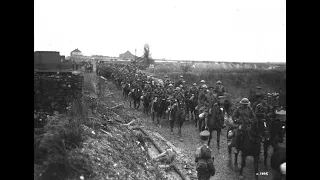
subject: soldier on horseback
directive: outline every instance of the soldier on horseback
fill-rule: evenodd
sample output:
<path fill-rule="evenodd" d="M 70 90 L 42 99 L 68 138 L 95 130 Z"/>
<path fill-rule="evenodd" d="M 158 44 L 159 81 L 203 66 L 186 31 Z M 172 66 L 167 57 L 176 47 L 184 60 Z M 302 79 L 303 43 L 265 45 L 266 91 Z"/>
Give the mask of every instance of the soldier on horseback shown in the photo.
<path fill-rule="evenodd" d="M 261 102 L 257 105 L 255 109 L 255 113 L 259 119 L 258 115 L 261 115 L 261 119 L 262 118 L 270 117 L 271 115 L 271 105 L 270 107 L 267 103 L 267 97 L 262 97 L 261 100 Z"/>
<path fill-rule="evenodd" d="M 198 105 L 200 109 L 203 108 L 204 110 L 205 106 L 204 108 L 205 102 L 204 104 L 207 92 L 207 87 L 208 86 L 204 85 L 201 90 L 199 94 L 198 101 Z"/>
<path fill-rule="evenodd" d="M 251 100 L 253 100 L 252 105 L 252 107 L 254 110 L 257 105 L 258 104 L 260 103 L 261 98 L 262 98 L 264 93 L 262 91 L 262 87 L 258 86 L 256 86 L 256 90 L 253 95 L 253 99 Z"/>
<path fill-rule="evenodd" d="M 193 83 L 193 85 L 190 89 L 190 93 L 195 95 L 198 94 L 199 94 L 197 87 L 197 84 L 195 83 Z"/>
<path fill-rule="evenodd" d="M 217 84 L 217 85 L 214 90 L 214 91 L 217 95 L 217 99 L 219 96 L 224 96 L 225 91 L 224 86 L 223 86 L 221 81 L 220 80 L 216 82 Z"/>
<path fill-rule="evenodd" d="M 178 102 L 182 102 L 184 97 L 184 96 L 180 88 L 178 87 L 177 86 L 175 90 L 174 97 L 176 99 L 180 101 Z"/>
<path fill-rule="evenodd" d="M 216 96 L 215 96 L 213 92 L 214 87 L 212 86 L 210 86 L 209 89 L 209 93 L 206 94 L 205 101 L 206 111 L 207 109 L 208 114 L 212 114 L 211 113 L 213 109 L 214 108 L 218 108 L 218 100 Z M 226 127 L 225 123 L 224 125 L 224 121 L 225 120 L 221 119 L 220 124 L 219 124 L 222 129 Z M 206 121 L 205 124 L 206 126 Z"/>
<path fill-rule="evenodd" d="M 256 116 L 251 107 L 247 105 L 250 103 L 248 99 L 247 98 L 243 98 L 240 102 L 241 106 L 236 108 L 232 116 L 233 121 L 237 124 L 241 124 L 238 129 L 238 130 L 235 131 L 235 143 L 236 155 L 239 151 L 240 139 L 242 132 L 250 122 L 251 124 L 256 117 Z"/>
<path fill-rule="evenodd" d="M 151 82 L 147 81 L 144 87 L 143 92 L 144 94 L 148 92 L 152 92 L 152 87 L 151 89 L 150 83 Z"/>
<path fill-rule="evenodd" d="M 176 84 L 176 87 L 178 87 L 182 84 L 183 86 L 183 82 L 184 80 L 182 75 L 180 75 L 180 78 Z"/>
<path fill-rule="evenodd" d="M 203 89 L 203 88 L 206 84 L 205 85 L 205 80 L 202 80 L 200 81 L 199 90 Z"/>
<path fill-rule="evenodd" d="M 170 84 L 170 80 L 166 74 L 165 77 L 165 82 L 164 80 L 165 84 L 165 88 L 166 87 Z"/>
<path fill-rule="evenodd" d="M 168 97 L 173 96 L 174 92 L 173 85 L 171 84 L 169 84 L 167 89 L 166 92 L 167 98 L 170 98 Z"/>

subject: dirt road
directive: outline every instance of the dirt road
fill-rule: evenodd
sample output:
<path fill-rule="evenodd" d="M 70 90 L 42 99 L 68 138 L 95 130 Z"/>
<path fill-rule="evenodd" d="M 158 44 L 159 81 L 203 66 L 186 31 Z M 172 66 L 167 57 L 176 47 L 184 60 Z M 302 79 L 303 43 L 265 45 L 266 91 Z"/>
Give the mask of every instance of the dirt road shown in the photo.
<path fill-rule="evenodd" d="M 131 116 L 135 116 L 139 118 L 146 129 L 153 133 L 153 137 L 159 139 L 158 143 L 162 144 L 164 146 L 171 147 L 167 143 L 157 136 L 157 132 L 158 133 L 176 147 L 180 152 L 177 159 L 179 165 L 183 170 L 188 175 L 190 179 L 197 179 L 196 175 L 194 158 L 194 154 L 196 146 L 199 142 L 199 131 L 195 127 L 193 121 L 186 121 L 182 129 L 182 138 L 178 137 L 178 129 L 175 127 L 173 135 L 170 133 L 169 122 L 167 119 L 161 119 L 161 129 L 151 119 L 150 115 L 145 115 L 142 111 L 142 103 L 138 110 L 129 107 L 129 101 L 124 100 L 122 96 L 122 92 L 116 89 L 112 82 L 107 82 L 106 85 L 110 92 L 114 95 L 108 99 L 118 104 L 123 104 L 124 106 L 121 113 Z M 219 180 L 226 180 L 239 179 L 238 172 L 235 172 L 233 165 L 230 165 L 228 156 L 227 152 L 227 148 L 226 129 L 224 129 L 221 134 L 220 147 L 220 153 L 218 153 L 216 146 L 216 132 L 214 132 L 213 137 L 211 141 L 211 148 L 215 159 L 216 175 L 210 179 L 212 180 L 216 179 Z M 253 158 L 249 156 L 246 161 L 246 166 L 243 171 L 244 179 L 248 180 L 250 179 L 254 179 Z M 260 176 L 260 180 L 267 180 L 272 179 L 272 175 L 271 168 L 265 169 L 263 164 L 259 162 L 259 172 L 268 173 L 268 175 L 264 175 Z M 270 163 L 270 158 L 272 150 L 270 147 L 269 149 L 268 166 Z M 238 160 L 238 165 L 240 168 L 241 161 L 240 154 Z M 262 152 L 261 155 L 262 158 Z"/>

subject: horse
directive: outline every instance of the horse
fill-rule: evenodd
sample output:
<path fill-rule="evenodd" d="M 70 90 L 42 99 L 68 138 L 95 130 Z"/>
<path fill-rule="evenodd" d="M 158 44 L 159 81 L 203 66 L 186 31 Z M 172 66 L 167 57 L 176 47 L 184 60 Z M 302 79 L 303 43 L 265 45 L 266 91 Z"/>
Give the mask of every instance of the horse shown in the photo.
<path fill-rule="evenodd" d="M 174 104 L 171 107 L 169 111 L 171 116 L 169 116 L 170 126 L 170 130 L 172 134 L 173 132 L 174 123 L 176 123 L 178 126 L 178 134 L 181 138 L 181 129 L 186 117 L 183 105 L 179 100 L 176 100 Z"/>
<path fill-rule="evenodd" d="M 212 137 L 212 132 L 215 131 L 217 132 L 217 148 L 219 153 L 220 145 L 220 136 L 222 128 L 221 124 L 220 123 L 223 119 L 224 118 L 222 110 L 217 106 L 213 106 L 212 109 L 210 109 L 208 114 L 207 117 L 204 117 L 207 119 L 207 123 L 208 129 L 210 133 L 209 139 L 208 142 L 208 146 L 210 146 L 210 144 Z M 204 129 L 205 128 L 201 129 L 204 130 Z"/>
<path fill-rule="evenodd" d="M 191 118 L 189 118 L 195 122 L 195 127 L 197 127 L 197 122 L 198 114 L 198 110 L 197 112 L 195 108 L 197 105 L 197 98 L 195 96 L 194 94 L 190 99 L 186 99 L 186 111 L 189 116 L 189 111 L 191 114 Z"/>
<path fill-rule="evenodd" d="M 204 124 L 205 116 L 205 108 L 203 105 L 200 109 L 199 105 L 195 107 L 195 114 L 197 114 L 197 118 L 195 118 L 196 122 L 195 123 L 196 129 L 198 125 L 198 128 L 199 132 L 200 132 L 205 128 Z"/>
<path fill-rule="evenodd" d="M 285 134 L 284 126 L 280 120 L 275 118 L 266 118 L 266 126 L 268 131 L 269 137 L 265 139 L 264 139 L 263 143 L 264 155 L 264 164 L 265 168 L 267 168 L 267 164 L 268 150 L 269 146 L 273 146 L 278 143 L 282 143 L 283 142 L 284 132 Z"/>
<path fill-rule="evenodd" d="M 167 103 L 168 103 L 166 99 L 164 98 L 157 98 L 157 100 L 156 101 L 152 103 L 152 121 L 154 121 L 154 117 L 156 112 L 157 124 L 160 125 L 159 118 L 161 118 L 165 112 L 167 107 Z"/>
<path fill-rule="evenodd" d="M 131 103 L 133 100 L 134 108 L 137 109 L 140 107 L 140 101 L 142 94 L 142 92 L 140 88 L 135 88 L 137 89 L 133 89 L 133 93 L 132 90 L 129 94 L 131 98 L 130 101 L 130 106 L 131 108 Z"/>
<path fill-rule="evenodd" d="M 277 180 L 286 179 L 286 175 L 284 172 L 286 171 L 285 167 L 281 167 L 285 162 L 286 164 L 286 149 L 285 147 L 281 147 L 277 145 L 274 145 L 273 148 L 273 152 L 271 158 L 271 165 L 273 172 L 273 180 Z"/>
<path fill-rule="evenodd" d="M 255 175 L 256 179 L 259 179 L 258 174 L 259 164 L 259 160 L 261 149 L 261 135 L 264 133 L 265 129 L 264 122 L 259 120 L 255 120 L 252 124 L 242 124 L 244 130 L 243 130 L 241 139 L 239 145 L 239 151 L 241 151 L 241 160 L 242 158 L 241 167 L 239 173 L 240 174 L 240 178 L 243 179 L 243 168 L 245 167 L 246 161 L 247 156 L 252 156 L 254 159 L 254 167 Z M 235 158 L 234 165 L 237 172 L 238 169 L 238 165 L 237 161 L 238 159 L 238 153 L 234 153 L 235 154 Z M 231 160 L 231 154 L 232 146 L 228 144 L 228 148 L 229 160 Z"/>
<path fill-rule="evenodd" d="M 151 93 L 150 92 L 146 92 L 146 93 L 143 97 L 143 108 L 144 106 L 143 110 L 144 114 L 145 112 L 147 115 L 150 110 L 150 105 L 152 100 L 151 95 Z"/>
<path fill-rule="evenodd" d="M 123 93 L 122 94 L 124 98 L 124 99 L 128 99 L 128 95 L 130 91 L 130 84 L 128 83 L 122 83 L 122 91 Z"/>
<path fill-rule="evenodd" d="M 223 115 L 225 115 L 226 114 L 229 119 L 230 114 L 230 110 L 232 105 L 231 101 L 231 97 L 232 95 L 228 93 L 224 93 L 224 95 L 222 96 L 218 96 L 220 97 L 216 96 L 218 97 L 219 101 L 219 104 L 222 109 L 223 107 Z"/>

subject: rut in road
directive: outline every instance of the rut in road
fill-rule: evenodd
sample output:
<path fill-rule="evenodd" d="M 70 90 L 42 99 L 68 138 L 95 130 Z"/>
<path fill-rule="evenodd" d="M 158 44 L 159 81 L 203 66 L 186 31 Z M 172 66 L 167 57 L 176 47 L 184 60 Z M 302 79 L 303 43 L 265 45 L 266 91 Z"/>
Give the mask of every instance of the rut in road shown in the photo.
<path fill-rule="evenodd" d="M 112 82 L 107 82 L 106 85 L 107 87 L 106 94 L 113 93 L 113 97 L 110 97 L 113 101 L 119 104 L 123 104 L 124 109 L 121 110 L 128 115 L 133 115 L 139 118 L 146 129 L 152 132 L 157 132 L 170 142 L 176 147 L 182 151 L 178 156 L 178 160 L 177 164 L 184 168 L 187 173 L 191 179 L 197 179 L 195 168 L 194 154 L 196 147 L 199 142 L 199 131 L 194 127 L 194 123 L 190 121 L 186 121 L 182 128 L 182 139 L 178 138 L 177 129 L 174 129 L 174 134 L 170 134 L 169 121 L 166 119 L 161 119 L 160 121 L 162 128 L 159 128 L 156 124 L 152 122 L 150 115 L 145 115 L 142 111 L 142 107 L 137 110 L 129 107 L 129 102 L 124 100 L 123 101 L 122 92 L 116 89 Z M 213 132 L 213 136 L 210 147 L 212 149 L 213 155 L 215 158 L 216 175 L 210 179 L 228 180 L 233 179 L 238 179 L 238 172 L 235 172 L 234 167 L 229 162 L 227 147 L 226 128 L 221 132 L 220 143 L 220 153 L 217 152 L 216 141 L 216 132 Z M 245 179 L 255 179 L 254 175 L 253 164 L 253 158 L 248 156 L 246 163 L 243 173 Z M 260 172 L 268 172 L 268 175 L 260 176 L 260 180 L 267 180 L 272 178 L 271 167 L 265 170 L 263 164 L 259 162 L 259 168 Z M 158 138 L 159 139 L 158 143 L 164 146 L 167 144 Z M 273 149 L 269 148 L 269 157 L 270 159 L 272 150 Z M 241 158 L 239 158 L 238 163 L 240 166 Z M 263 153 L 261 153 L 261 158 L 263 157 Z M 270 161 L 268 158 L 268 162 L 270 165 Z M 235 159 L 233 155 L 232 160 Z"/>

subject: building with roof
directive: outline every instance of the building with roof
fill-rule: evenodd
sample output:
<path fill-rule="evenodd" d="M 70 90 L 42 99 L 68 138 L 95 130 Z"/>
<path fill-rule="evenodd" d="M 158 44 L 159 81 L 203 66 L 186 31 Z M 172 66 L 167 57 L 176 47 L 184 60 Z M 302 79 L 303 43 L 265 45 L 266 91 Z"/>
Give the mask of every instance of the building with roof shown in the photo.
<path fill-rule="evenodd" d="M 124 52 L 126 53 L 120 54 L 119 55 L 119 59 L 122 60 L 134 60 L 135 59 L 135 55 L 134 55 L 128 51 Z"/>
<path fill-rule="evenodd" d="M 82 53 L 78 48 L 74 50 L 71 52 L 71 57 L 82 56 L 84 55 Z"/>

